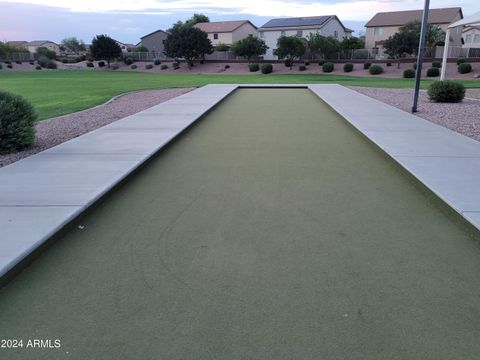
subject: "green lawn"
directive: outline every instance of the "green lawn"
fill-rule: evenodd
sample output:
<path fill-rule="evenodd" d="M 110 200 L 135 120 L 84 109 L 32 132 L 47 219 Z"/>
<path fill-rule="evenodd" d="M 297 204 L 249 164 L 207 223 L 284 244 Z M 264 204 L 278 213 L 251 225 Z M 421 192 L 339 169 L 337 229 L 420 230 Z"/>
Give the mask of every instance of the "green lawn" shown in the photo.
<path fill-rule="evenodd" d="M 86 109 L 102 103 L 119 94 L 130 91 L 157 88 L 196 87 L 214 83 L 336 83 L 344 85 L 395 88 L 406 88 L 413 87 L 413 79 L 393 79 L 377 77 L 358 77 L 320 74 L 316 75 L 309 74 L 253 75 L 220 75 L 156 74 L 129 72 L 108 72 L 62 71 L 23 72 L 0 72 L 0 89 L 14 92 L 22 95 L 34 103 L 39 113 L 39 119 L 45 119 Z M 466 87 L 480 87 L 480 83 L 476 81 L 462 81 Z M 427 80 L 422 83 L 423 88 L 431 82 Z"/>

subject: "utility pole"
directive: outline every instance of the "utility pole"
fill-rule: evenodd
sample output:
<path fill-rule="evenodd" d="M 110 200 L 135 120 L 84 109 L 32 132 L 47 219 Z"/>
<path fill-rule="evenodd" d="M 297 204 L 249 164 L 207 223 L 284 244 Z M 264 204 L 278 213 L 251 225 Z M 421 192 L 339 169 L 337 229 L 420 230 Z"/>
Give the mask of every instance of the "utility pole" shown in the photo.
<path fill-rule="evenodd" d="M 424 10 L 422 20 L 420 36 L 419 43 L 419 50 L 418 54 L 416 72 L 415 87 L 413 104 L 412 109 L 412 113 L 417 112 L 418 99 L 419 95 L 420 82 L 421 78 L 422 67 L 426 37 L 428 26 L 429 1 L 430 0 L 425 0 Z"/>

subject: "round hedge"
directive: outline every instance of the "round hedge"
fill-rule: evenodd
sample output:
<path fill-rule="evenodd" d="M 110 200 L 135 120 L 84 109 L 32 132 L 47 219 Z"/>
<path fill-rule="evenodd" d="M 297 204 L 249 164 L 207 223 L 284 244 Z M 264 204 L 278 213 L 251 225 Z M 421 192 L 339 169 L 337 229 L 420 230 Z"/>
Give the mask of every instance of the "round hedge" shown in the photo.
<path fill-rule="evenodd" d="M 165 70 L 168 69 L 168 65 L 166 64 L 161 64 L 160 67 L 161 70 Z"/>
<path fill-rule="evenodd" d="M 253 64 L 250 64 L 248 65 L 249 69 L 250 72 L 254 72 L 258 71 L 260 67 L 259 68 L 259 64 L 255 64 L 257 63 Z"/>
<path fill-rule="evenodd" d="M 328 73 L 333 72 L 334 68 L 334 64 L 330 62 L 327 62 L 323 64 L 322 69 L 323 72 Z"/>
<path fill-rule="evenodd" d="M 21 150 L 34 144 L 35 136 L 35 129 L 34 125 L 37 118 L 37 114 L 31 103 L 21 96 L 0 90 L 0 153 L 8 153 Z"/>
<path fill-rule="evenodd" d="M 146 69 L 148 70 L 153 69 L 153 65 L 151 64 L 146 64 L 145 66 L 145 70 Z"/>
<path fill-rule="evenodd" d="M 300 64 L 298 68 L 299 70 L 300 71 L 305 71 L 307 69 L 305 65 L 301 64 L 301 66 Z"/>
<path fill-rule="evenodd" d="M 137 69 L 137 65 L 135 64 L 133 64 L 129 67 L 133 70 Z"/>
<path fill-rule="evenodd" d="M 287 67 L 292 67 L 293 65 L 293 61 L 289 59 L 285 59 L 284 61 L 284 65 Z"/>
<path fill-rule="evenodd" d="M 161 60 L 159 59 L 155 59 L 154 61 L 154 65 L 159 66 L 157 65 L 161 65 Z"/>
<path fill-rule="evenodd" d="M 467 63 L 462 63 L 458 65 L 458 72 L 462 74 L 469 73 L 472 71 L 472 67 L 471 64 Z"/>
<path fill-rule="evenodd" d="M 273 69 L 273 65 L 271 64 L 262 64 L 261 67 L 261 71 L 263 74 L 267 74 L 272 73 Z"/>
<path fill-rule="evenodd" d="M 405 78 L 414 78 L 415 76 L 415 70 L 413 69 L 406 69 L 405 71 L 404 69 L 403 76 Z"/>
<path fill-rule="evenodd" d="M 384 72 L 384 68 L 379 65 L 373 65 L 369 67 L 369 71 L 371 75 L 378 75 Z"/>
<path fill-rule="evenodd" d="M 134 59 L 131 57 L 125 57 L 124 62 L 127 65 L 132 65 L 134 63 Z"/>
<path fill-rule="evenodd" d="M 457 60 L 456 64 L 459 65 L 466 62 L 466 59 L 464 58 L 461 58 L 457 59 Z"/>
<path fill-rule="evenodd" d="M 436 81 L 431 84 L 428 90 L 429 99 L 435 102 L 445 102 L 452 103 L 461 102 L 465 95 L 465 88 L 463 84 L 457 82 L 445 80 L 446 81 Z"/>
<path fill-rule="evenodd" d="M 438 77 L 440 75 L 440 71 L 439 68 L 435 67 L 431 67 L 433 68 L 429 68 L 426 73 L 427 77 Z"/>
<path fill-rule="evenodd" d="M 351 72 L 353 71 L 354 67 L 353 63 L 345 63 L 343 67 L 344 72 Z"/>
<path fill-rule="evenodd" d="M 432 64 L 432 68 L 441 68 L 442 64 L 440 61 L 433 61 Z"/>

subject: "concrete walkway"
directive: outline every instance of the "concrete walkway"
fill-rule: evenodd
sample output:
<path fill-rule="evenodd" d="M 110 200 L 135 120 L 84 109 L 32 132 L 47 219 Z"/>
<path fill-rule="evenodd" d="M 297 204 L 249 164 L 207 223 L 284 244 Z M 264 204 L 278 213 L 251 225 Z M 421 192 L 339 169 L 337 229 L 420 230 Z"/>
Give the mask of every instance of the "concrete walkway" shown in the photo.
<path fill-rule="evenodd" d="M 6 273 L 163 147 L 239 86 L 233 85 L 209 85 L 116 122 L 6 167 L 0 170 L 0 228 L 2 232 L 0 243 L 0 277 Z M 480 143 L 346 88 L 338 85 L 305 85 L 321 98 L 360 131 L 402 165 L 436 194 L 475 226 L 480 227 Z M 302 87 L 302 85 L 243 85 L 240 87 Z"/>

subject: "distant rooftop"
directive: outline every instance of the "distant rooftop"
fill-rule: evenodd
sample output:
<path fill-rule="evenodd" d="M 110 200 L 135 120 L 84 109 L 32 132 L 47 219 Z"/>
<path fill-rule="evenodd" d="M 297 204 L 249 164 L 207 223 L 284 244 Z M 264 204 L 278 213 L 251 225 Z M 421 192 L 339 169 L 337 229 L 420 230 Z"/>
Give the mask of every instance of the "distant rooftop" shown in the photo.
<path fill-rule="evenodd" d="M 253 27 L 258 28 L 248 20 L 238 20 L 236 21 L 232 21 L 210 22 L 198 23 L 194 26 L 205 32 L 210 33 L 217 33 L 232 32 L 241 26 L 245 24 L 250 23 Z"/>
<path fill-rule="evenodd" d="M 282 18 L 272 19 L 262 26 L 262 28 L 276 28 L 293 27 L 316 26 L 321 26 L 333 17 L 330 15 L 328 16 L 301 17 L 293 18 Z"/>
<path fill-rule="evenodd" d="M 391 26 L 401 26 L 413 21 L 420 21 L 423 15 L 423 10 L 409 10 L 407 11 L 385 12 L 378 13 L 364 26 L 368 27 Z M 459 11 L 462 19 L 463 17 L 461 7 L 454 7 L 452 8 L 446 8 L 430 9 L 429 12 L 428 22 L 432 24 L 449 24 L 454 21 Z"/>

